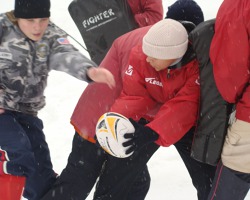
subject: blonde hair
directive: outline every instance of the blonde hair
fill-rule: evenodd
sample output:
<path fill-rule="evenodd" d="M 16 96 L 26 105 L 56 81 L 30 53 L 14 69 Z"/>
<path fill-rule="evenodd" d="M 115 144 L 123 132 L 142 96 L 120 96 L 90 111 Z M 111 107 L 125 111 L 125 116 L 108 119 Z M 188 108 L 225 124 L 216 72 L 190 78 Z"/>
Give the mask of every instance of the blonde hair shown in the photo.
<path fill-rule="evenodd" d="M 17 24 L 17 19 L 14 15 L 14 11 L 13 10 L 5 13 L 8 18 L 13 24 L 17 25 L 18 23 Z"/>

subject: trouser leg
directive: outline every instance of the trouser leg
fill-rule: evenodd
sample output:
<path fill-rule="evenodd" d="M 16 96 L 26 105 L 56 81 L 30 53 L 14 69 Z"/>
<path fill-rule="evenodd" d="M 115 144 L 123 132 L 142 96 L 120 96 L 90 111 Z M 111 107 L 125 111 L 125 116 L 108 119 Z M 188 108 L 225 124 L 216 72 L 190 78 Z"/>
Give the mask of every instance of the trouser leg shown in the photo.
<path fill-rule="evenodd" d="M 14 113 L 7 111 L 4 112 L 6 113 L 0 114 L 0 148 L 8 154 L 8 159 L 5 164 L 4 173 L 13 175 L 18 176 L 24 176 L 29 177 L 35 170 L 35 160 L 29 139 L 24 129 L 23 129 Z"/>
<path fill-rule="evenodd" d="M 182 139 L 177 142 L 177 143 L 173 145 L 175 146 L 183 161 L 187 169 L 192 180 L 192 182 L 197 191 L 198 200 L 207 200 L 208 195 L 210 191 L 212 182 L 215 174 L 216 168 L 216 166 L 209 165 L 204 163 L 202 163 L 194 159 L 190 156 L 192 141 L 193 140 L 194 128 L 192 128 L 189 132 L 184 135 Z"/>
<path fill-rule="evenodd" d="M 138 176 L 145 168 L 148 161 L 155 152 L 159 147 L 159 146 L 154 143 L 145 146 L 141 149 L 133 154 L 133 155 L 127 158 L 116 158 L 108 155 L 108 160 L 105 165 L 105 169 L 102 173 L 99 179 L 94 196 L 94 199 L 103 200 L 122 200 L 126 199 L 130 189 L 132 189 L 128 186 L 132 185 Z"/>
<path fill-rule="evenodd" d="M 35 160 L 35 171 L 27 178 L 24 192 L 24 196 L 30 200 L 40 200 L 41 196 L 47 192 L 48 190 L 56 180 L 56 175 L 53 169 L 52 163 L 51 162 L 50 153 L 47 142 L 46 142 L 44 133 L 43 132 L 43 125 L 42 121 L 38 118 L 30 115 L 23 115 L 21 114 L 18 119 L 30 142 L 31 146 L 31 150 L 34 156 Z"/>
<path fill-rule="evenodd" d="M 250 174 L 243 173 L 232 170 L 226 167 L 220 162 L 218 165 L 215 177 L 213 183 L 211 191 L 209 195 L 208 200 L 244 200 L 250 188 Z"/>
<path fill-rule="evenodd" d="M 106 159 L 106 156 L 103 150 L 99 148 L 94 144 L 84 139 L 77 133 L 75 133 L 72 146 L 72 150 L 69 156 L 67 165 L 65 169 L 64 169 L 56 182 L 46 195 L 41 200 L 82 200 L 86 198 L 95 184 L 96 181 L 101 171 Z"/>
<path fill-rule="evenodd" d="M 150 186 L 151 179 L 150 176 L 147 166 L 146 166 L 143 171 L 138 174 L 135 180 L 130 186 L 130 188 L 126 199 L 129 200 L 144 200 L 149 190 Z"/>
<path fill-rule="evenodd" d="M 44 137 L 42 130 L 43 126 L 41 120 L 34 116 L 10 111 L 6 111 L 0 115 L 0 144 L 1 148 L 7 152 L 9 160 L 6 163 L 6 168 L 5 173 L 17 176 L 25 176 L 26 180 L 24 196 L 31 200 L 39 199 L 41 194 L 46 191 L 48 186 L 49 188 L 50 180 L 55 180 L 54 172 L 53 172 L 48 149 Z"/>

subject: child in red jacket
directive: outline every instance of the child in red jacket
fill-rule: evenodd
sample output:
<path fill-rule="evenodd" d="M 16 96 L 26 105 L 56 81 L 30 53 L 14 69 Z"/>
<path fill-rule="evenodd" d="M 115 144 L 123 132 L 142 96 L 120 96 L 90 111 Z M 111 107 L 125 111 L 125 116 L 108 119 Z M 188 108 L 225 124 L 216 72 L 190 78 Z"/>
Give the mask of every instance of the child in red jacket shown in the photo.
<path fill-rule="evenodd" d="M 76 132 L 74 137 L 72 151 L 69 157 L 67 166 L 63 171 L 54 186 L 42 200 L 59 200 L 68 199 L 71 197 L 84 199 L 88 194 L 94 185 L 98 177 L 102 175 L 101 171 L 112 178 L 115 174 L 110 169 L 122 160 L 118 159 L 106 154 L 101 148 L 95 145 L 95 128 L 98 118 L 105 112 L 109 111 L 111 106 L 118 97 L 123 86 L 122 82 L 128 63 L 130 50 L 135 46 L 142 43 L 142 39 L 150 27 L 146 27 L 137 29 L 122 36 L 115 40 L 112 46 L 101 64 L 101 65 L 113 72 L 116 82 L 116 87 L 114 91 L 104 85 L 92 84 L 87 87 L 80 98 L 72 116 L 71 121 L 75 128 Z M 208 194 L 210 190 L 210 180 L 214 173 L 215 169 L 190 158 L 190 149 L 192 141 L 193 129 L 180 140 L 175 145 L 185 164 L 193 180 L 193 183 L 198 192 L 198 196 L 199 200 L 206 200 Z M 113 186 L 107 184 L 105 189 L 102 181 L 97 184 L 96 193 L 94 199 L 98 199 L 98 194 L 105 193 L 104 198 L 110 199 L 117 185 L 118 190 L 115 192 L 120 193 L 120 196 L 113 196 L 114 199 L 140 200 L 144 199 L 148 191 L 150 183 L 150 177 L 146 165 L 144 165 L 144 169 L 137 175 L 135 180 L 128 183 L 123 179 L 119 182 L 112 180 Z M 183 0 L 178 0 L 174 5 L 169 8 L 168 12 L 170 12 L 173 18 L 179 16 L 173 14 L 177 10 L 182 9 L 188 16 L 181 16 L 186 20 L 196 22 L 198 15 L 201 23 L 203 18 L 203 14 L 201 10 L 194 9 L 198 6 L 194 1 L 188 0 L 189 4 L 179 4 Z M 120 192 L 119 187 L 125 190 Z M 124 159 L 123 164 L 127 165 Z M 172 13 L 170 9 L 175 9 Z M 123 187 L 124 183 L 127 187 Z M 101 179 L 105 181 L 109 180 Z"/>

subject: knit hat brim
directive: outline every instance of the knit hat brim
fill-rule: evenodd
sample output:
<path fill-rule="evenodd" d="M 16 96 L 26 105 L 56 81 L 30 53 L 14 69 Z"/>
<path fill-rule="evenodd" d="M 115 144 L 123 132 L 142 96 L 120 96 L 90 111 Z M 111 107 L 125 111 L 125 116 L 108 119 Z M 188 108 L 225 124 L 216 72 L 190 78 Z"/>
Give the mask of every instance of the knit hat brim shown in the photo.
<path fill-rule="evenodd" d="M 50 11 L 46 11 L 40 12 L 42 11 L 34 12 L 29 12 L 28 14 L 23 12 L 23 11 L 14 10 L 14 16 L 17 18 L 27 19 L 38 18 L 46 18 L 50 17 Z"/>
<path fill-rule="evenodd" d="M 166 59 L 172 59 L 181 58 L 185 53 L 187 49 L 188 45 L 188 40 L 180 44 L 172 46 L 156 46 L 151 44 L 147 42 L 145 38 L 143 38 L 143 44 L 142 48 L 145 55 L 146 54 L 148 56 L 153 58 L 165 60 Z"/>

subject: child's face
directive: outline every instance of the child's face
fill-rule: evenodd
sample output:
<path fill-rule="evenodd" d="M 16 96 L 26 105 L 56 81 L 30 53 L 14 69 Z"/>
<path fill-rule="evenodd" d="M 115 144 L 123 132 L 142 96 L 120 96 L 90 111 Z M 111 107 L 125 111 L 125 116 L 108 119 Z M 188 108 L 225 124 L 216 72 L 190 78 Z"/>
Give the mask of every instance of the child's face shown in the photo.
<path fill-rule="evenodd" d="M 18 25 L 22 32 L 30 39 L 34 41 L 39 41 L 43 36 L 47 28 L 49 22 L 49 18 L 43 18 L 25 19 L 19 18 L 18 20 L 17 18 Z"/>
<path fill-rule="evenodd" d="M 150 57 L 147 57 L 146 60 L 156 71 L 160 71 L 167 68 L 178 59 L 173 59 L 163 60 Z"/>

